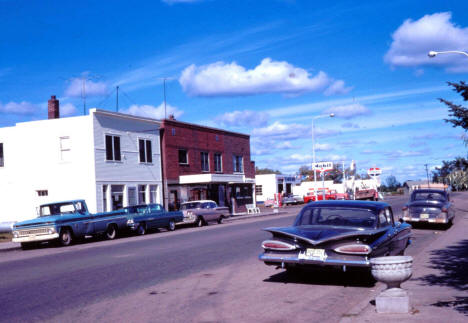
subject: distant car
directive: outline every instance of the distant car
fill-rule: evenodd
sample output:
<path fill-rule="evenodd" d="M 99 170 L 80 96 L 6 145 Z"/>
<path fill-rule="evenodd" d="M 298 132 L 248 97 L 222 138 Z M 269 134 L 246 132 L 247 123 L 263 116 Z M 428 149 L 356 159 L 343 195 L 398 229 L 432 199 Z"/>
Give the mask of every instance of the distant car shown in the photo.
<path fill-rule="evenodd" d="M 303 208 L 296 218 L 292 227 L 270 228 L 264 229 L 272 234 L 272 238 L 263 241 L 262 246 L 264 252 L 259 255 L 259 260 L 263 261 L 266 265 L 279 266 L 288 270 L 300 267 L 330 266 L 343 268 L 350 267 L 371 267 L 370 258 L 391 255 L 402 255 L 410 242 L 411 226 L 405 222 L 394 221 L 393 213 L 390 205 L 382 202 L 346 201 L 321 201 L 308 204 Z"/>
<path fill-rule="evenodd" d="M 273 199 L 267 199 L 266 201 L 265 199 L 264 206 L 267 207 L 273 207 L 275 204 L 275 200 Z"/>
<path fill-rule="evenodd" d="M 455 215 L 455 209 L 453 205 L 450 201 L 449 193 L 443 190 L 429 189 L 419 189 L 413 191 L 407 204 L 403 208 L 403 220 L 409 222 L 424 222 L 433 223 L 450 224 L 453 222 Z"/>
<path fill-rule="evenodd" d="M 194 201 L 186 202 L 181 204 L 180 209 L 183 213 L 183 220 L 177 224 L 194 224 L 200 227 L 212 221 L 217 221 L 220 225 L 224 219 L 229 217 L 230 213 L 228 207 L 219 207 L 215 201 L 209 200 L 202 200 L 198 201 Z"/>
<path fill-rule="evenodd" d="M 308 193 L 303 199 L 305 204 L 306 203 L 313 202 L 317 200 L 317 201 L 321 201 L 324 200 L 324 194 L 325 196 L 325 200 L 334 200 L 336 196 L 331 194 L 330 193 L 330 192 L 323 190 L 318 190 L 317 193 L 317 198 L 315 197 L 314 192 L 308 192 Z"/>
<path fill-rule="evenodd" d="M 131 231 L 135 232 L 139 235 L 144 235 L 148 230 L 162 228 L 166 228 L 171 231 L 175 230 L 176 226 L 175 224 L 183 220 L 183 213 L 179 211 L 175 211 L 167 212 L 162 205 L 154 203 L 154 204 L 130 206 L 122 208 L 123 210 L 128 216 L 127 224 Z"/>
<path fill-rule="evenodd" d="M 304 203 L 304 198 L 298 195 L 289 194 L 285 196 L 284 196 L 282 200 L 282 204 L 287 205 L 293 205 L 300 204 Z"/>

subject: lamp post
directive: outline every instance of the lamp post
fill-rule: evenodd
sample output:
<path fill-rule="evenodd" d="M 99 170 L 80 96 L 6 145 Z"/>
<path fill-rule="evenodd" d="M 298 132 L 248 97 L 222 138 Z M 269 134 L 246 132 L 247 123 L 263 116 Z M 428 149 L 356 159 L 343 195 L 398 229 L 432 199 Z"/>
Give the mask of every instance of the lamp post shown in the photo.
<path fill-rule="evenodd" d="M 451 53 L 464 55 L 468 57 L 468 53 L 463 51 L 429 51 L 428 56 L 432 58 L 439 54 L 449 54 Z"/>
<path fill-rule="evenodd" d="M 312 141 L 313 159 L 312 170 L 314 174 L 314 198 L 316 202 L 317 200 L 316 179 L 316 172 L 314 168 L 315 162 L 316 164 L 315 145 L 315 120 L 320 118 L 333 117 L 336 115 L 333 113 L 331 113 L 327 115 L 322 115 L 316 116 L 312 118 Z"/>

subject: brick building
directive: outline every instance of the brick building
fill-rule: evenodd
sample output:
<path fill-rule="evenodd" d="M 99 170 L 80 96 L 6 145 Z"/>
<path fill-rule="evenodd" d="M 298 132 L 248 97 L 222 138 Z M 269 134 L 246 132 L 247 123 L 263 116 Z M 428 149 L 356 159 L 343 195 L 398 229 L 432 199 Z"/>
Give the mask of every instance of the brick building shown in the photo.
<path fill-rule="evenodd" d="M 245 212 L 245 204 L 255 204 L 254 190 L 255 180 L 255 164 L 250 158 L 250 136 L 243 134 L 177 121 L 171 118 L 163 120 L 161 130 L 161 151 L 163 158 L 164 202 L 171 209 L 177 206 L 182 202 L 193 200 L 208 199 L 216 201 L 220 206 L 229 206 L 233 213 Z"/>

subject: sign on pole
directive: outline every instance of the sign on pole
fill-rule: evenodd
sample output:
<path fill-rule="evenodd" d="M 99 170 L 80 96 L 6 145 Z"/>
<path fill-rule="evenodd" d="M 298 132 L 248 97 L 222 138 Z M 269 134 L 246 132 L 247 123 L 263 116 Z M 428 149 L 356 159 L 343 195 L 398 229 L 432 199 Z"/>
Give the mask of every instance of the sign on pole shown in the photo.
<path fill-rule="evenodd" d="M 328 171 L 333 169 L 333 162 L 316 162 L 318 163 L 313 163 L 312 166 L 313 170 L 318 170 L 321 172 Z"/>
<path fill-rule="evenodd" d="M 374 167 L 369 169 L 368 169 L 367 173 L 369 174 L 367 175 L 374 176 L 380 175 L 382 174 L 382 170 L 380 168 Z"/>

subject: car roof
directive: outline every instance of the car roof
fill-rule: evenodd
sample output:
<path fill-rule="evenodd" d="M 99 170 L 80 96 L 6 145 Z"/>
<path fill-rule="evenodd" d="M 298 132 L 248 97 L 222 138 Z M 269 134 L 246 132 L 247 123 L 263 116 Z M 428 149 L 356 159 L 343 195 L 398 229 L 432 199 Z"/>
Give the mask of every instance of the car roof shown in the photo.
<path fill-rule="evenodd" d="M 216 203 L 212 200 L 196 200 L 194 201 L 190 201 L 184 202 L 181 204 L 196 203 L 202 203 L 211 202 Z"/>
<path fill-rule="evenodd" d="M 412 193 L 439 193 L 443 194 L 447 192 L 445 190 L 435 189 L 417 189 L 412 191 L 414 192 Z"/>
<path fill-rule="evenodd" d="M 306 207 L 341 207 L 362 208 L 366 208 L 376 210 L 380 210 L 390 206 L 388 203 L 384 202 L 365 201 L 357 200 L 329 200 L 325 201 L 319 201 L 308 203 Z"/>

